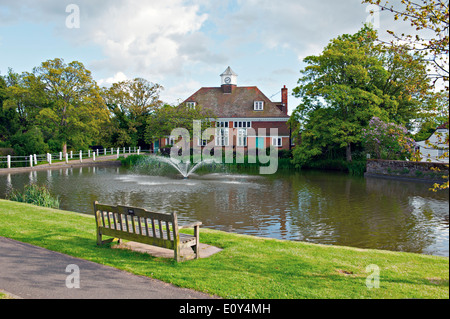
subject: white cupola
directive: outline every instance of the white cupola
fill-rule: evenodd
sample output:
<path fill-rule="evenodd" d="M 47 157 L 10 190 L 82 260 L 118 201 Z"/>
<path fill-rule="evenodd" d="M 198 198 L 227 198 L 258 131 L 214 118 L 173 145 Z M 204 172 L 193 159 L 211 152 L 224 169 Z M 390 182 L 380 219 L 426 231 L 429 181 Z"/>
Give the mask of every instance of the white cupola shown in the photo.
<path fill-rule="evenodd" d="M 234 72 L 232 70 L 228 65 L 228 68 L 220 75 L 221 77 L 221 85 L 237 85 L 237 77 L 238 75 Z"/>

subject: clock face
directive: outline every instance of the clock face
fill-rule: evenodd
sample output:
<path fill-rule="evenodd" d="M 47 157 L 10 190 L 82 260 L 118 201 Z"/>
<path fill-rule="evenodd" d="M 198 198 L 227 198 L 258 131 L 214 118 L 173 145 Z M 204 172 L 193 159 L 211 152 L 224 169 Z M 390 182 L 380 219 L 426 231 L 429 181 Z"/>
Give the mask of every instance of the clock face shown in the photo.
<path fill-rule="evenodd" d="M 230 77 L 226 77 L 224 81 L 225 81 L 226 84 L 230 84 L 231 82 L 231 78 Z"/>

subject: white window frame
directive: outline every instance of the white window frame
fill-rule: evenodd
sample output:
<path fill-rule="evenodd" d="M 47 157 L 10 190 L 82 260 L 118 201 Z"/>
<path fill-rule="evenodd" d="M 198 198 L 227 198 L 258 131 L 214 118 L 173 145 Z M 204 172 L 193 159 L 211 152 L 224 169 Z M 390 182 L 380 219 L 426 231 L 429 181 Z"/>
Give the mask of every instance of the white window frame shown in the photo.
<path fill-rule="evenodd" d="M 229 122 L 227 121 L 219 121 L 217 122 L 216 123 L 216 128 L 228 128 L 229 126 Z"/>
<path fill-rule="evenodd" d="M 272 146 L 278 147 L 282 147 L 282 137 L 273 137 L 272 140 Z"/>
<path fill-rule="evenodd" d="M 254 101 L 254 110 L 257 111 L 263 111 L 264 109 L 264 101 Z"/>
<path fill-rule="evenodd" d="M 252 126 L 252 122 L 250 121 L 234 121 L 233 123 L 233 127 L 236 128 L 251 128 Z"/>
<path fill-rule="evenodd" d="M 228 128 L 224 128 L 218 127 L 220 128 L 216 128 L 216 146 L 228 146 L 229 144 L 229 130 Z"/>
<path fill-rule="evenodd" d="M 243 147 L 247 146 L 247 129 L 245 128 L 240 128 L 238 129 L 237 140 L 237 146 L 239 147 Z"/>
<path fill-rule="evenodd" d="M 175 145 L 175 138 L 171 136 L 170 136 L 166 138 L 166 145 L 173 145 L 171 146 Z"/>
<path fill-rule="evenodd" d="M 196 106 L 196 102 L 186 102 L 186 104 L 187 108 L 192 109 L 194 109 Z"/>

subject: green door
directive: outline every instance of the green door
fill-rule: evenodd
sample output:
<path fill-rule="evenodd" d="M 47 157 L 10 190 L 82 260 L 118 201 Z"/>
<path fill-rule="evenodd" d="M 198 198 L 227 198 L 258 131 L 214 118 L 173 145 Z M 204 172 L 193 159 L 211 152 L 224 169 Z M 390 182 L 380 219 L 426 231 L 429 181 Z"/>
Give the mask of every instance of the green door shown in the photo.
<path fill-rule="evenodd" d="M 264 138 L 262 137 L 257 137 L 256 140 L 256 147 L 259 148 L 264 148 Z"/>

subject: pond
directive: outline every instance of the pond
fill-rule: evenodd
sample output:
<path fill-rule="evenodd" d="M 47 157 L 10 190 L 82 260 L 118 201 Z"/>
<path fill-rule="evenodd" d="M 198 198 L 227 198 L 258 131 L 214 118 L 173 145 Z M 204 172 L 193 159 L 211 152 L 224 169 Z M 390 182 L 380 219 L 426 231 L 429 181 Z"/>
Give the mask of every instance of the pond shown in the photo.
<path fill-rule="evenodd" d="M 336 172 L 305 171 L 281 173 L 273 175 L 252 175 L 219 173 L 200 175 L 193 174 L 189 179 L 182 179 L 176 176 L 153 176 L 149 173 L 118 167 L 84 167 L 5 175 L 0 175 L 0 195 L 3 199 L 9 188 L 22 189 L 25 184 L 34 183 L 47 185 L 52 193 L 59 196 L 62 209 L 93 214 L 93 201 L 109 204 L 117 204 L 143 207 L 149 210 L 167 212 L 176 212 L 181 223 L 199 220 L 203 222 L 204 227 L 242 234 L 315 243 L 449 256 L 449 191 L 434 193 L 429 190 L 430 184 L 408 182 L 384 179 L 355 177 Z"/>

